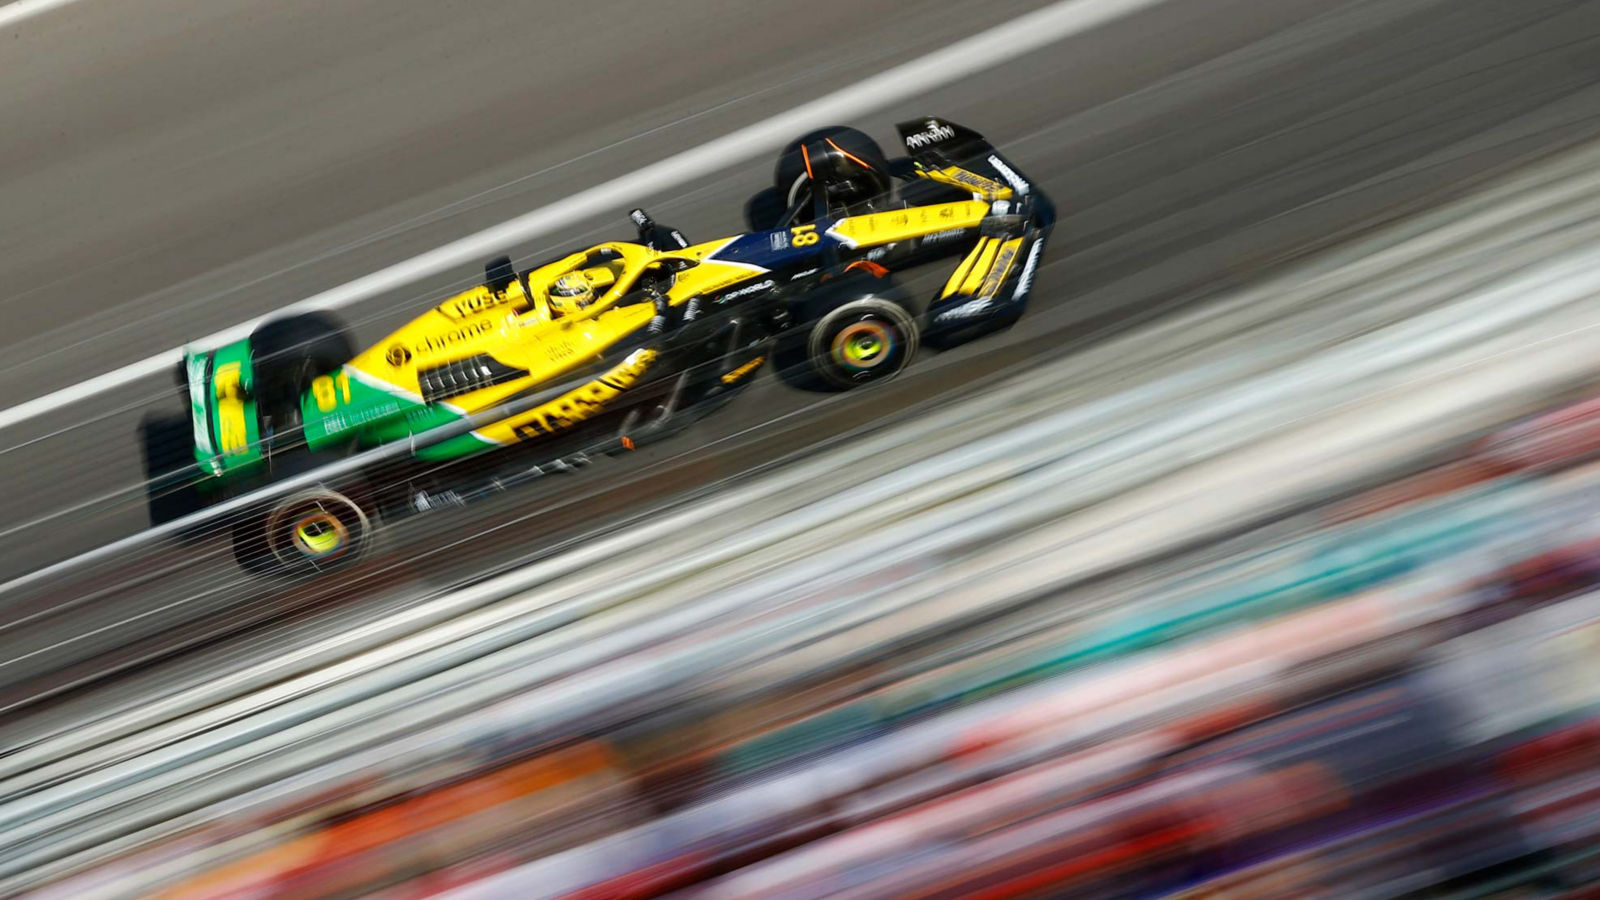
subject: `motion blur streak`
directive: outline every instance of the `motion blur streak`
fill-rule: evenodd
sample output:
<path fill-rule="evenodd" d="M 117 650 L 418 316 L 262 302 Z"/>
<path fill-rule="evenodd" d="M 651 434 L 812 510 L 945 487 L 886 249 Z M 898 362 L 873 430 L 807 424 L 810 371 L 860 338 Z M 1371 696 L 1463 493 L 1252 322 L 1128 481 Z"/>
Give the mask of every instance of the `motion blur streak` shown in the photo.
<path fill-rule="evenodd" d="M 46 716 L 7 733 L 20 752 L 0 761 L 0 890 L 63 898 L 273 896 L 638 897 L 1206 896 L 1382 896 L 1503 881 L 1562 893 L 1587 879 L 1600 795 L 1589 782 L 1600 745 L 1593 647 L 1600 625 L 1600 358 L 1600 257 L 1600 145 L 1588 145 L 1236 293 L 979 387 L 969 395 L 502 577 L 319 646 L 174 693 L 166 682 L 145 698 L 117 689 L 83 720 Z"/>
<path fill-rule="evenodd" d="M 339 570 L 291 576 L 240 571 L 224 516 L 168 540 L 149 537 L 133 421 L 178 397 L 153 378 L 9 428 L 0 493 L 0 895 L 70 900 L 423 900 L 768 900 L 932 898 L 1586 898 L 1600 880 L 1600 42 L 1600 0 L 1211 0 L 1124 2 L 810 0 L 804 9 L 617 1 L 606 11 L 483 0 L 478 22 L 447 3 L 143 0 L 77 4 L 10 30 L 0 117 L 39 125 L 0 139 L 0 180 L 31 214 L 0 206 L 0 302 L 17 333 L 0 351 L 9 397 L 32 397 L 338 284 L 316 302 L 363 294 L 352 277 L 478 245 L 477 255 L 352 307 L 351 335 L 405 363 L 411 344 L 375 340 L 479 280 L 484 255 L 540 258 L 622 234 L 635 202 L 699 240 L 731 233 L 751 192 L 787 189 L 766 152 L 809 124 L 928 122 L 916 141 L 940 143 L 955 121 L 983 130 L 1013 197 L 984 213 L 973 254 L 997 261 L 1023 185 L 1058 202 L 1028 310 L 1010 327 L 955 349 L 923 348 L 895 378 L 834 393 L 800 389 L 761 344 L 748 394 L 672 437 L 578 464 L 518 457 L 516 481 L 473 501 L 426 486 L 410 518 L 386 522 L 366 558 Z M 867 269 L 862 283 L 931 296 L 947 275 Z M 435 392 L 497 375 L 487 366 L 433 372 Z M 805 226 L 755 236 L 764 247 L 820 238 Z"/>
<path fill-rule="evenodd" d="M 921 93 L 1167 0 L 1061 0 L 791 110 L 484 230 L 285 307 L 285 311 L 336 309 L 358 303 L 433 275 L 502 252 L 505 247 L 543 236 L 601 210 L 637 203 L 641 197 L 706 176 L 758 154 L 774 152 L 797 134 L 840 120 L 848 120 Z M 181 347 L 85 380 L 77 384 L 0 411 L 1 430 L 88 398 L 167 371 L 182 359 Z M 210 347 L 246 337 L 262 320 L 256 319 L 194 341 Z"/>

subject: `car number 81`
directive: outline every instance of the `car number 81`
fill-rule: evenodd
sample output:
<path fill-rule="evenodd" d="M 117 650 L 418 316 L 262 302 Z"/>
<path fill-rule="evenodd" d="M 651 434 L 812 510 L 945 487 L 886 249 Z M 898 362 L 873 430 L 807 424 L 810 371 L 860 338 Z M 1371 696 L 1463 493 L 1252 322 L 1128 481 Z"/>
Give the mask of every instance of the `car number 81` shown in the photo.
<path fill-rule="evenodd" d="M 336 408 L 341 397 L 344 403 L 349 403 L 351 399 L 349 375 L 341 371 L 337 376 L 324 375 L 314 379 L 311 386 L 314 399 L 320 412 L 330 412 Z"/>

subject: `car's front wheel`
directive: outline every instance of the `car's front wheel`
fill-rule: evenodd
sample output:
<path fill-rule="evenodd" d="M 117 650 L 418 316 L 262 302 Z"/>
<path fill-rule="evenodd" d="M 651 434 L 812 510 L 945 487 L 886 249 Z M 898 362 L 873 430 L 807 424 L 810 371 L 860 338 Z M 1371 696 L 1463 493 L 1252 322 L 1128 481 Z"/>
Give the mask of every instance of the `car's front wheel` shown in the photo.
<path fill-rule="evenodd" d="M 898 303 L 875 297 L 862 297 L 836 307 L 814 324 L 807 338 L 807 355 L 811 371 L 821 382 L 834 389 L 847 389 L 891 377 L 901 371 L 915 354 L 919 343 L 919 332 L 914 318 Z"/>

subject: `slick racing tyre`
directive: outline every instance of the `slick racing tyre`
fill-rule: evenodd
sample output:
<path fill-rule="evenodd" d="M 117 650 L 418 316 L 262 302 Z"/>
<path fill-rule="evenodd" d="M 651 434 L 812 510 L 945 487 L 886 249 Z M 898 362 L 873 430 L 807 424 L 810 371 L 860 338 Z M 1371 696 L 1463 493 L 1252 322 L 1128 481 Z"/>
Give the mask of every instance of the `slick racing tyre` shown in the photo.
<path fill-rule="evenodd" d="M 355 561 L 366 548 L 372 527 L 368 514 L 357 502 L 345 494 L 323 487 L 317 487 L 285 498 L 270 511 L 266 519 L 265 536 L 267 545 L 278 564 L 291 571 L 320 571 Z"/>
<path fill-rule="evenodd" d="M 236 560 L 245 570 L 259 574 L 275 573 L 289 575 L 325 572 L 351 564 L 361 558 L 370 543 L 374 521 L 362 504 L 348 494 L 325 487 L 319 486 L 295 493 L 278 501 L 265 511 L 251 515 L 236 526 L 233 535 L 233 549 Z"/>
<path fill-rule="evenodd" d="M 779 193 L 784 209 L 794 205 L 807 189 L 809 182 L 801 147 L 808 143 L 824 139 L 831 140 L 843 150 L 882 169 L 887 169 L 887 163 L 883 152 L 872 138 L 857 129 L 841 126 L 829 126 L 806 134 L 788 144 L 780 154 L 775 168 L 774 187 Z"/>
<path fill-rule="evenodd" d="M 806 348 L 811 373 L 827 387 L 842 390 L 889 378 L 901 371 L 915 354 L 919 343 L 919 332 L 914 318 L 899 304 L 876 297 L 863 297 L 843 304 L 822 317 L 808 332 Z"/>
<path fill-rule="evenodd" d="M 195 485 L 201 474 L 195 464 L 193 427 L 188 417 L 152 413 L 142 419 L 139 426 L 148 510 L 152 527 L 157 527 L 195 512 L 205 505 Z"/>
<path fill-rule="evenodd" d="M 354 478 L 347 483 L 342 480 L 337 484 L 312 484 L 240 514 L 232 529 L 233 552 L 237 563 L 248 572 L 266 575 L 302 575 L 328 571 L 352 564 L 364 556 L 372 543 L 379 521 L 371 485 L 364 478 Z M 341 456 L 337 453 L 297 450 L 274 454 L 268 459 L 275 482 L 309 473 Z"/>
<path fill-rule="evenodd" d="M 307 313 L 269 321 L 256 328 L 250 338 L 256 396 L 267 415 L 279 420 L 298 421 L 300 399 L 315 378 L 332 373 L 354 356 L 350 339 L 341 325 L 331 317 L 321 313 Z"/>

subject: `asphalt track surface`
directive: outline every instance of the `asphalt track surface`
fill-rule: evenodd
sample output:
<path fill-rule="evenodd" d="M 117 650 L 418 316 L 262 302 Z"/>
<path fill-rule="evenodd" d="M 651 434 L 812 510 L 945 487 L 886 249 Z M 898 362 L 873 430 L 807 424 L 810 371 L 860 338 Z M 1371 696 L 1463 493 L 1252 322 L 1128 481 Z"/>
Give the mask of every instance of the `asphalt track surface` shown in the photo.
<path fill-rule="evenodd" d="M 161 678 L 176 683 L 242 651 L 272 653 L 306 632 L 340 628 L 719 483 L 1041 355 L 1055 355 L 1259 276 L 1291 259 L 1460 192 L 1484 178 L 1600 132 L 1600 2 L 1463 0 L 1184 0 L 1099 29 L 856 122 L 886 143 L 893 122 L 930 111 L 982 130 L 1054 196 L 1063 213 L 1028 317 L 1013 331 L 944 355 L 929 355 L 894 385 L 843 397 L 805 394 L 767 377 L 723 412 L 660 446 L 464 510 L 418 517 L 389 532 L 372 561 L 338 577 L 293 584 L 241 580 L 220 544 L 176 547 L 0 599 L 0 708 L 162 658 Z M 774 5 L 617 3 L 580 22 L 565 5 L 513 4 L 337 4 L 88 0 L 0 32 L 0 115 L 10 126 L 0 138 L 1 387 L 14 403 L 232 324 L 683 149 L 941 45 L 1031 4 L 812 3 L 804 16 Z M 134 424 L 151 404 L 180 409 L 170 386 L 154 380 L 0 434 L 0 578 L 19 574 L 140 529 L 143 507 L 123 490 L 140 478 Z M 769 182 L 766 158 L 638 202 L 698 240 L 739 230 L 742 200 Z M 346 318 L 369 340 L 480 274 L 468 268 L 358 307 Z M 505 248 L 522 260 L 629 231 L 621 208 L 573 227 L 570 240 Z"/>

